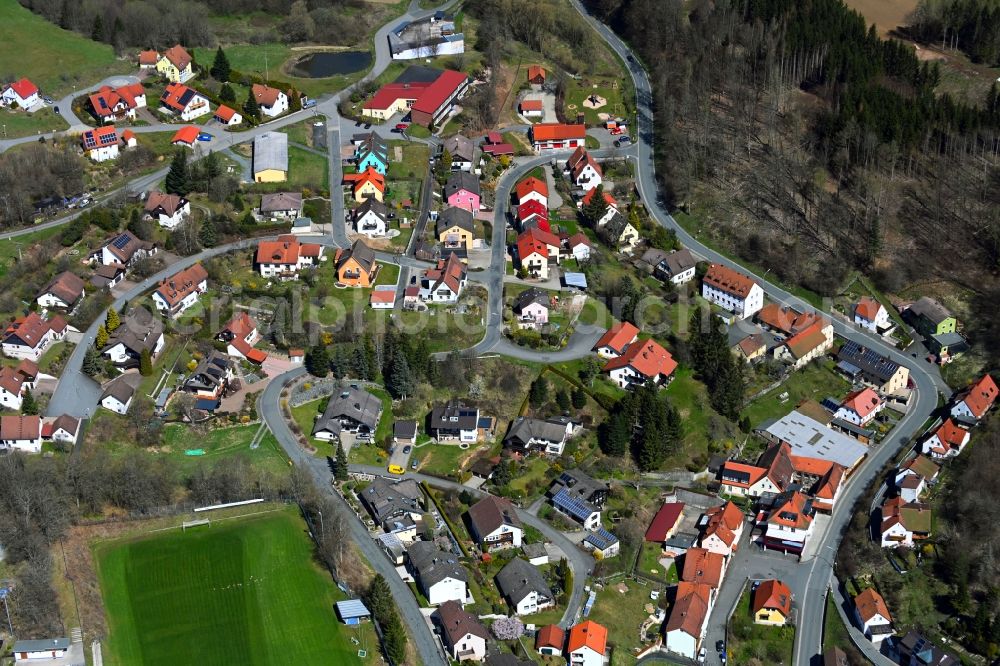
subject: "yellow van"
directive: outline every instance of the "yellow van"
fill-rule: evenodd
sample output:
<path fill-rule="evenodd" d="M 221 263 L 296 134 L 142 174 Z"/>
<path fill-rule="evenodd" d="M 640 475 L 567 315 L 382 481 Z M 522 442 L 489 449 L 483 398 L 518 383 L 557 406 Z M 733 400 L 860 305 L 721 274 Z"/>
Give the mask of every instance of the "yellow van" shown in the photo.
<path fill-rule="evenodd" d="M 404 474 L 404 468 L 398 465 L 389 465 L 387 469 L 390 474 L 400 475 Z"/>

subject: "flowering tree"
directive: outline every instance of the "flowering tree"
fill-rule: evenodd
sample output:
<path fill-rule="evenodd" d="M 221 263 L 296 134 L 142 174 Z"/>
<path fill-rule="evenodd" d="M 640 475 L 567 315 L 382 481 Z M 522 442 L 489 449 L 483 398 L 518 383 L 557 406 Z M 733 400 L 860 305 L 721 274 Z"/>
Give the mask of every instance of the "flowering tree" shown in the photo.
<path fill-rule="evenodd" d="M 502 640 L 515 640 L 521 637 L 524 632 L 524 624 L 516 617 L 506 617 L 496 620 L 492 625 L 492 631 L 497 639 Z"/>

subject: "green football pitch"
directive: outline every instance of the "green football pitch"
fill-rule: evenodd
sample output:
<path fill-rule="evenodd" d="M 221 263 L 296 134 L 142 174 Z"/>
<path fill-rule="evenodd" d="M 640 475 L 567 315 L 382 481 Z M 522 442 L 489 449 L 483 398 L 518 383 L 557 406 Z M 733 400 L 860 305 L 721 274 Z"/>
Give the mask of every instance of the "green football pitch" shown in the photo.
<path fill-rule="evenodd" d="M 203 526 L 99 544 L 95 549 L 109 630 L 105 656 L 110 664 L 121 666 L 146 666 L 198 664 L 203 666 L 241 664 L 256 666 L 362 663 L 350 641 L 351 630 L 338 622 L 332 605 L 343 597 L 326 572 L 316 564 L 305 524 L 293 506 L 270 513 L 218 522 Z M 368 645 L 369 655 L 378 651 L 377 645 Z"/>

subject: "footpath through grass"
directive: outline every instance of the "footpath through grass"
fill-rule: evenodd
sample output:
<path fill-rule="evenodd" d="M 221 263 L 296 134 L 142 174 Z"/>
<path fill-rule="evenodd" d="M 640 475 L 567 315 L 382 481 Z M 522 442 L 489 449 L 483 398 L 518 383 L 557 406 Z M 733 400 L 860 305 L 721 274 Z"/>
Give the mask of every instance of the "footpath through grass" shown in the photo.
<path fill-rule="evenodd" d="M 106 656 L 110 665 L 137 666 L 196 664 L 207 666 L 235 664 L 258 665 L 363 663 L 350 641 L 349 630 L 337 621 L 332 605 L 343 597 L 326 572 L 316 564 L 307 530 L 295 507 L 283 507 L 273 512 L 183 530 L 177 529 L 97 545 L 95 551 L 109 627 Z M 377 645 L 368 644 L 369 656 L 378 653 Z"/>

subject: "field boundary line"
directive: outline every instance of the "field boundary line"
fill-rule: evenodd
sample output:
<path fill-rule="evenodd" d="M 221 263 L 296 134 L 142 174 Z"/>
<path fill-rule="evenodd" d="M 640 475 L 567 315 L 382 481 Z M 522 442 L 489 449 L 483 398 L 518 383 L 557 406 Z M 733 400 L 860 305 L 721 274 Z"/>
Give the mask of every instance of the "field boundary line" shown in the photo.
<path fill-rule="evenodd" d="M 224 517 L 216 519 L 212 519 L 212 522 L 221 522 L 235 519 L 239 519 L 283 511 L 283 508 L 273 508 L 267 510 L 250 513 Z M 179 525 L 170 526 L 154 529 L 144 533 L 146 534 L 151 534 L 182 528 L 183 522 Z"/>

